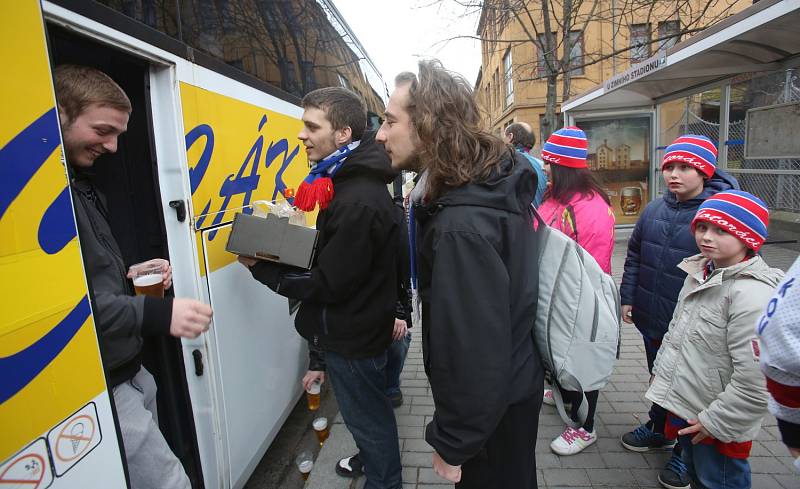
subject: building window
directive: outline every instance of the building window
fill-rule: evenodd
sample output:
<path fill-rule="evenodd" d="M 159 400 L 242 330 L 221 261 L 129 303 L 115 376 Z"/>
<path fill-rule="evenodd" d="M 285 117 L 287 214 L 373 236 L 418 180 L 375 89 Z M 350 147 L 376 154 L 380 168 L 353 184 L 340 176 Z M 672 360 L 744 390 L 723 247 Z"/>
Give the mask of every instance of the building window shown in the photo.
<path fill-rule="evenodd" d="M 571 47 L 569 61 L 570 75 L 584 75 L 584 60 L 583 31 L 570 31 L 570 43 Z"/>
<path fill-rule="evenodd" d="M 337 73 L 337 78 L 340 85 L 340 86 L 345 88 L 350 89 L 350 86 L 348 81 L 341 73 Z"/>
<path fill-rule="evenodd" d="M 650 43 L 651 39 L 650 32 L 650 24 L 634 24 L 630 26 L 630 54 L 631 64 L 637 63 L 645 60 L 650 57 Z"/>
<path fill-rule="evenodd" d="M 491 112 L 491 107 L 490 84 L 487 84 L 485 88 L 485 96 L 484 101 L 487 112 Z"/>
<path fill-rule="evenodd" d="M 680 40 L 680 20 L 672 20 L 670 21 L 659 22 L 658 27 L 658 36 L 660 40 L 659 43 L 659 50 L 665 50 L 670 48 L 677 44 Z"/>
<path fill-rule="evenodd" d="M 494 92 L 494 102 L 493 100 L 494 107 L 499 108 L 500 106 L 500 94 L 501 86 L 499 76 L 499 69 L 496 69 L 494 73 L 493 79 L 494 87 L 495 87 Z"/>
<path fill-rule="evenodd" d="M 543 33 L 537 35 L 537 39 L 538 43 L 537 48 L 537 73 L 539 77 L 545 77 L 548 71 L 546 64 L 545 53 L 546 37 Z"/>
<path fill-rule="evenodd" d="M 503 59 L 505 88 L 505 108 L 509 107 L 514 102 L 514 91 L 512 53 L 510 47 Z"/>

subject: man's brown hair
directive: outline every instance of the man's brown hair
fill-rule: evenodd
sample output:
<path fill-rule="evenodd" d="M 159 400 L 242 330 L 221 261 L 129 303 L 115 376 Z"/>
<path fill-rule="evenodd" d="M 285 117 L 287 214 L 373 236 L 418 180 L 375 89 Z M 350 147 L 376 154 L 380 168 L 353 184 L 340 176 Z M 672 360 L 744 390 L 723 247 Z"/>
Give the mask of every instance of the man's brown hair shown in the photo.
<path fill-rule="evenodd" d="M 76 65 L 65 64 L 57 66 L 54 73 L 55 79 L 55 90 L 58 103 L 69 121 L 73 121 L 90 105 L 97 105 L 111 107 L 128 113 L 132 111 L 130 100 L 118 84 L 106 74 L 94 68 Z"/>
<path fill-rule="evenodd" d="M 449 189 L 460 187 L 470 182 L 487 178 L 491 171 L 510 150 L 501 139 L 485 130 L 469 82 L 461 76 L 445 69 L 438 60 L 420 61 L 418 76 L 408 72 L 400 73 L 395 80 L 395 86 L 409 85 L 409 94 L 406 108 L 421 143 L 419 157 L 424 169 L 428 170 L 428 190 L 433 198 L 440 196 Z"/>
<path fill-rule="evenodd" d="M 303 108 L 316 108 L 324 111 L 334 130 L 339 130 L 347 127 L 351 128 L 353 141 L 360 140 L 365 130 L 367 121 L 367 109 L 364 100 L 357 94 L 347 89 L 340 87 L 326 87 L 309 92 L 302 100 L 301 104 Z"/>

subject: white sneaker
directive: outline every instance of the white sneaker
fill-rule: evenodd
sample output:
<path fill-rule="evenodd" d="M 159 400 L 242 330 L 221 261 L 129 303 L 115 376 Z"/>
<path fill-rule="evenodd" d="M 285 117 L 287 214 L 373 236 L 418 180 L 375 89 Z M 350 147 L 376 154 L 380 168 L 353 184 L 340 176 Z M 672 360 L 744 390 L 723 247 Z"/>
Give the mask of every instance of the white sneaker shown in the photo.
<path fill-rule="evenodd" d="M 550 446 L 552 451 L 559 455 L 567 456 L 579 453 L 592 444 L 596 442 L 597 438 L 595 432 L 587 432 L 584 428 L 574 429 L 568 426 L 563 433 L 551 442 Z"/>
<path fill-rule="evenodd" d="M 544 389 L 543 402 L 543 403 L 551 406 L 555 406 L 556 404 L 553 394 L 553 393 L 552 389 Z"/>

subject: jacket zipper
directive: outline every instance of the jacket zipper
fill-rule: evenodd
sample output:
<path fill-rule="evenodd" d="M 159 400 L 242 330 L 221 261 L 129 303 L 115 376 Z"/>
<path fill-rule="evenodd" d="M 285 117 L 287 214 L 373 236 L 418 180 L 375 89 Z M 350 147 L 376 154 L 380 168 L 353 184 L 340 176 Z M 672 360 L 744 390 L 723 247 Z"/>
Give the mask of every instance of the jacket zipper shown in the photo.
<path fill-rule="evenodd" d="M 668 231 L 672 229 L 677 218 L 680 212 L 681 203 L 677 201 L 676 206 L 676 211 L 674 212 L 668 228 Z M 667 253 L 669 248 L 670 241 L 668 236 L 667 242 L 665 244 L 662 251 L 659 261 L 660 264 L 663 264 Z M 654 304 L 656 301 L 656 294 L 651 294 L 651 297 L 649 307 L 650 311 L 654 309 Z"/>
<path fill-rule="evenodd" d="M 96 219 L 88 209 L 85 210 L 91 222 L 92 229 L 99 242 L 103 245 L 114 259 L 114 263 L 115 267 L 125 283 L 129 293 L 131 292 L 127 283 L 128 279 L 127 274 L 120 266 L 122 259 L 114 250 L 102 232 L 100 232 Z M 85 199 L 91 200 L 98 212 L 100 211 L 93 198 L 86 196 Z M 85 200 L 83 205 L 86 205 Z"/>

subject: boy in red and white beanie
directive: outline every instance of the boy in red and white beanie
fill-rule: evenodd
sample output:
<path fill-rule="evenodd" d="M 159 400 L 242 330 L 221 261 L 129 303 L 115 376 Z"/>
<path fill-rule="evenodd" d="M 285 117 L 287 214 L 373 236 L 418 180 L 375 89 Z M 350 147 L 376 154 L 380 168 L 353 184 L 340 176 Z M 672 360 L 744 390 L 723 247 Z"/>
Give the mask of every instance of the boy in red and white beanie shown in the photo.
<path fill-rule="evenodd" d="M 701 254 L 686 259 L 678 266 L 687 274 L 673 318 L 657 355 L 653 369 L 654 377 L 645 397 L 668 411 L 665 435 L 668 439 L 677 436 L 693 487 L 751 488 L 750 468 L 747 460 L 767 407 L 767 395 L 764 381 L 758 366 L 759 349 L 753 326 L 783 275 L 779 269 L 769 267 L 757 253 L 767 236 L 768 210 L 760 199 L 744 191 L 726 191 L 712 196 L 700 206 L 690 226 Z"/>
<path fill-rule="evenodd" d="M 666 148 L 661 167 L 665 190 L 663 196 L 650 202 L 642 213 L 630 238 L 620 291 L 623 321 L 634 324 L 642 334 L 649 370 L 652 375 L 653 364 L 669 325 L 686 275 L 678 266 L 682 260 L 698 253 L 697 246 L 689 228 L 700 205 L 707 199 L 720 192 L 739 188 L 737 180 L 716 167 L 717 150 L 713 142 L 705 136 L 687 134 L 677 138 Z M 680 447 L 675 440 L 665 437 L 666 410 L 653 403 L 646 423 L 622 436 L 621 441 L 625 448 L 637 452 L 668 449 L 674 446 L 673 455 L 657 476 L 664 487 L 688 488 L 690 484 L 686 466 L 682 461 Z"/>

